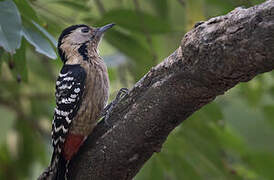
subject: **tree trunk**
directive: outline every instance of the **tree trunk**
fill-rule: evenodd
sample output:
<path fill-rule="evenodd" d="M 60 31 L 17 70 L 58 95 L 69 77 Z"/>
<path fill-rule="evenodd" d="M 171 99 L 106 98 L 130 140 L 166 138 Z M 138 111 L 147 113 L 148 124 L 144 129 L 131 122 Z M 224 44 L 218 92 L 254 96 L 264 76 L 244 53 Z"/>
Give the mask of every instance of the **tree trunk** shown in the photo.
<path fill-rule="evenodd" d="M 246 9 L 238 8 L 224 16 L 213 18 L 205 22 L 197 23 L 193 29 L 184 36 L 178 49 L 161 63 L 151 69 L 130 91 L 114 108 L 108 120 L 112 126 L 108 126 L 103 122 L 99 123 L 73 160 L 70 166 L 70 179 L 84 180 L 88 179 L 97 180 L 128 180 L 133 178 L 154 152 L 160 152 L 162 145 L 171 131 L 201 107 L 214 100 L 216 96 L 220 95 L 240 82 L 247 82 L 260 73 L 271 71 L 274 67 L 274 1 L 270 0 L 260 5 Z"/>

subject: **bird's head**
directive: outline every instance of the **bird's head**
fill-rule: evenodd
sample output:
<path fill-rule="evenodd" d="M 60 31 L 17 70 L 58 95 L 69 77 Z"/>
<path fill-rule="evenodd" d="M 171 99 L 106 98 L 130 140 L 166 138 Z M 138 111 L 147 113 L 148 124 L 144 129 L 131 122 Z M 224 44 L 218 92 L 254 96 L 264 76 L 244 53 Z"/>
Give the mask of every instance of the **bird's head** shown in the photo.
<path fill-rule="evenodd" d="M 82 24 L 78 25 L 74 25 L 67 28 L 62 32 L 58 40 L 58 52 L 63 62 L 64 63 L 65 63 L 69 60 L 79 59 L 83 60 L 87 60 L 90 53 L 94 53 L 97 54 L 97 49 L 100 41 L 104 32 L 114 26 L 114 24 L 109 24 L 102 27 L 96 28 L 92 27 Z"/>

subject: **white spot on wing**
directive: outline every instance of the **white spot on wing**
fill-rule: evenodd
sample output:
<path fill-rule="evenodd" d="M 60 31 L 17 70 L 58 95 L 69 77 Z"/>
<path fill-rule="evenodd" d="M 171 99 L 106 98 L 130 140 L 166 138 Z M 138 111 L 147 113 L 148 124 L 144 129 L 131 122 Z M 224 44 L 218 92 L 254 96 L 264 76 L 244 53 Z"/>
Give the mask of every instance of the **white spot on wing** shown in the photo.
<path fill-rule="evenodd" d="M 68 75 L 68 73 L 62 74 L 61 72 L 59 75 L 60 77 L 64 77 Z"/>
<path fill-rule="evenodd" d="M 71 77 L 66 77 L 62 80 L 69 81 L 71 81 L 75 78 Z"/>
<path fill-rule="evenodd" d="M 68 98 L 62 98 L 61 102 L 58 104 L 62 103 L 63 104 L 71 104 L 69 103 L 76 101 L 74 99 Z"/>
<path fill-rule="evenodd" d="M 71 102 L 67 102 L 69 101 L 65 98 L 62 98 L 61 103 L 67 104 Z"/>
<path fill-rule="evenodd" d="M 79 93 L 80 92 L 80 88 L 78 88 L 74 89 L 75 94 L 76 93 Z"/>
<path fill-rule="evenodd" d="M 68 84 L 64 84 L 61 86 L 57 88 L 61 90 L 64 89 L 71 89 L 72 85 L 70 86 L 66 85 Z"/>
<path fill-rule="evenodd" d="M 76 100 L 72 98 L 68 98 L 68 101 L 73 102 L 77 101 Z"/>
<path fill-rule="evenodd" d="M 63 116 L 66 116 L 70 113 L 65 111 L 60 110 L 59 111 L 56 107 L 55 110 L 56 114 Z"/>
<path fill-rule="evenodd" d="M 61 149 L 58 145 L 57 149 L 59 153 L 61 153 Z"/>
<path fill-rule="evenodd" d="M 60 136 L 59 138 L 62 143 L 64 143 L 65 139 Z"/>
<path fill-rule="evenodd" d="M 67 133 L 68 129 L 67 129 L 62 125 L 56 128 L 55 126 L 54 130 L 55 132 L 59 132 L 61 129 L 63 133 Z"/>
<path fill-rule="evenodd" d="M 68 123 L 70 124 L 71 121 L 68 117 L 65 118 L 67 122 Z"/>
<path fill-rule="evenodd" d="M 71 94 L 70 97 L 75 99 L 77 96 L 77 94 Z"/>

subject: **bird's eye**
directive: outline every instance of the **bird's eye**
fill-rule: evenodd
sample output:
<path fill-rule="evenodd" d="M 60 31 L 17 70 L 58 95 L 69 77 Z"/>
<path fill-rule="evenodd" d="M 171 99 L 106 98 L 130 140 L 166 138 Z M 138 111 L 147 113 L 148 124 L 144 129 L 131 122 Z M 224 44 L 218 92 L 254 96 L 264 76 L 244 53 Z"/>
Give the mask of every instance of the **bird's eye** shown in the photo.
<path fill-rule="evenodd" d="M 89 28 L 84 28 L 80 30 L 82 31 L 80 32 L 84 33 L 88 33 L 89 32 Z"/>

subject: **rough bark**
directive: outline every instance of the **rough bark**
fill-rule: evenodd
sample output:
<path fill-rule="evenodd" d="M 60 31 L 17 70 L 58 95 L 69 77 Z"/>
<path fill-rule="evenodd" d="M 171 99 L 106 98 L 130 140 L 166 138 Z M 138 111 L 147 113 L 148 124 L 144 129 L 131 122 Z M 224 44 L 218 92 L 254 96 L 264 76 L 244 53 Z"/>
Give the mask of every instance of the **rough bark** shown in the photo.
<path fill-rule="evenodd" d="M 258 74 L 270 71 L 274 68 L 274 1 L 270 0 L 260 5 L 246 9 L 238 8 L 226 15 L 214 18 L 202 23 L 198 23 L 193 29 L 184 36 L 178 49 L 161 63 L 152 69 L 131 89 L 129 94 L 114 108 L 108 121 L 113 125 L 109 128 L 105 123 L 101 122 L 87 140 L 71 163 L 70 172 L 71 179 L 84 180 L 88 179 L 97 180 L 128 180 L 133 178 L 154 152 L 159 152 L 169 133 L 193 113 L 229 89 L 239 83 L 248 81 Z"/>

